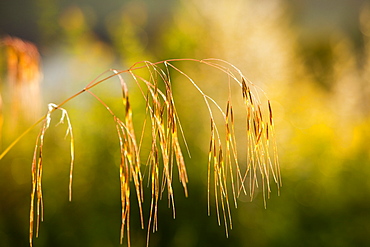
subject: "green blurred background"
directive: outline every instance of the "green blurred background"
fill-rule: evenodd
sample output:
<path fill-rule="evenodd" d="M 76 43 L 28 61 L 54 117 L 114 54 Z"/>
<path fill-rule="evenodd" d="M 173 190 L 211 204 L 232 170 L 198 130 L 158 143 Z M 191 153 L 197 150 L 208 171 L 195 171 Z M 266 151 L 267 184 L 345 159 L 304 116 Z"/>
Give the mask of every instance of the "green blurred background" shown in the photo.
<path fill-rule="evenodd" d="M 3 123 L 0 146 L 2 150 L 47 110 L 47 102 L 58 103 L 81 89 L 101 73 L 111 68 L 126 69 L 136 62 L 144 60 L 157 61 L 170 58 L 204 58 L 213 57 L 227 60 L 241 69 L 245 76 L 266 91 L 274 109 L 276 131 L 283 183 L 280 197 L 274 188 L 265 210 L 260 193 L 253 202 L 240 197 L 238 209 L 233 209 L 233 229 L 226 239 L 224 228 L 218 226 L 214 208 L 211 217 L 207 216 L 206 171 L 207 162 L 209 117 L 193 110 L 202 104 L 202 98 L 180 83 L 174 85 L 180 115 L 192 156 L 186 160 L 189 176 L 189 198 L 185 198 L 179 183 L 175 180 L 176 219 L 172 220 L 172 213 L 165 198 L 160 203 L 158 232 L 150 236 L 150 246 L 370 246 L 370 4 L 366 1 L 341 1 L 216 0 L 133 1 L 117 0 L 98 1 L 14 0 L 0 2 L 0 36 L 10 35 L 35 43 L 41 55 L 40 95 L 33 100 L 24 111 L 33 111 L 33 116 L 23 117 L 20 110 L 15 118 L 7 82 L 4 56 L 0 59 L 2 76 L 1 87 Z M 45 218 L 41 225 L 39 238 L 34 239 L 34 246 L 119 246 L 120 213 L 119 182 L 119 148 L 113 121 L 105 109 L 89 95 L 83 95 L 65 105 L 73 123 L 76 145 L 76 158 L 72 202 L 68 202 L 69 142 L 63 139 L 65 126 L 52 127 L 46 135 L 43 184 L 44 194 Z M 28 241 L 32 154 L 38 128 L 35 128 L 0 161 L 0 246 L 28 246 Z M 120 112 L 119 83 L 115 78 L 94 89 L 116 112 Z M 141 229 L 135 201 L 133 199 L 131 223 L 131 246 L 146 246 L 146 230 Z M 205 72 L 195 63 L 181 63 L 182 69 L 192 74 L 193 78 L 213 89 L 214 94 L 226 89 L 212 87 L 213 75 Z M 137 104 L 134 109 L 139 119 L 142 105 Z M 145 207 L 147 220 L 150 198 L 146 198 Z"/>

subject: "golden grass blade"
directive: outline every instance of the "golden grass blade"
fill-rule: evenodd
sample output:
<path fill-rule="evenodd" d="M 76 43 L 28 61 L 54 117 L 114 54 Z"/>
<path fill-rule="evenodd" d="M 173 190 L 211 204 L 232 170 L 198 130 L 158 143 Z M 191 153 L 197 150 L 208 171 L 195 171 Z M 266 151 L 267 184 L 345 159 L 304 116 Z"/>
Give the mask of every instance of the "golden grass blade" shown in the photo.
<path fill-rule="evenodd" d="M 279 195 L 282 184 L 275 137 L 273 116 L 271 103 L 267 99 L 267 106 L 263 104 L 259 94 L 267 95 L 245 78 L 239 69 L 227 62 L 219 59 L 171 59 L 154 63 L 146 61 L 137 63 L 127 70 L 110 70 L 113 74 L 100 79 L 101 75 L 89 83 L 85 88 L 68 98 L 58 105 L 50 104 L 48 112 L 34 125 L 23 133 L 0 154 L 0 159 L 24 136 L 38 123 L 43 123 L 37 138 L 32 163 L 32 182 L 30 220 L 30 243 L 31 247 L 35 224 L 37 237 L 40 222 L 43 218 L 42 174 L 43 168 L 43 158 L 42 153 L 45 133 L 51 123 L 51 113 L 58 109 L 62 110 L 61 124 L 65 119 L 68 125 L 66 133 L 71 139 L 70 147 L 71 157 L 69 180 L 69 200 L 72 200 L 72 179 L 74 159 L 74 140 L 71 123 L 67 111 L 60 107 L 85 92 L 89 93 L 99 101 L 112 115 L 116 126 L 121 158 L 120 164 L 121 226 L 120 243 L 127 234 L 128 247 L 130 244 L 130 215 L 131 209 L 130 196 L 130 187 L 132 181 L 135 188 L 140 215 L 141 227 L 144 228 L 143 203 L 144 197 L 143 192 L 140 153 L 146 131 L 150 132 L 149 144 L 152 144 L 144 167 L 149 171 L 148 184 L 151 189 L 151 198 L 148 222 L 147 245 L 149 245 L 149 232 L 158 230 L 158 202 L 166 190 L 169 204 L 175 218 L 175 205 L 173 181 L 173 174 L 176 169 L 186 197 L 188 196 L 187 182 L 188 178 L 183 152 L 184 145 L 190 157 L 189 150 L 176 108 L 172 85 L 172 72 L 178 73 L 186 78 L 200 94 L 204 101 L 210 116 L 211 128 L 210 146 L 208 152 L 207 185 L 207 203 L 208 215 L 211 215 L 211 198 L 210 194 L 213 190 L 218 224 L 224 224 L 227 237 L 232 226 L 230 199 L 234 201 L 234 207 L 238 206 L 237 201 L 240 193 L 248 194 L 252 201 L 257 190 L 261 192 L 266 207 L 266 199 L 270 197 L 272 183 L 276 184 Z M 220 107 L 220 103 L 202 91 L 201 87 L 186 73 L 172 63 L 181 61 L 196 62 L 215 68 L 228 77 L 228 98 L 225 111 Z M 89 90 L 113 77 L 117 77 L 121 84 L 124 113 L 122 120 L 110 109 L 106 103 Z M 145 110 L 146 116 L 141 132 L 140 141 L 136 142 L 132 108 L 129 96 L 128 86 L 120 75 L 127 72 L 136 83 L 145 101 Z M 240 87 L 245 113 L 245 162 L 240 162 L 237 146 L 237 138 L 235 130 L 236 121 L 232 102 L 231 83 L 235 83 Z M 137 74 L 136 70 L 146 70 L 148 79 Z M 220 113 L 223 119 L 217 124 L 215 117 L 216 111 Z M 223 126 L 223 130 L 218 130 L 218 126 Z M 179 138 L 180 134 L 182 138 L 181 144 Z"/>
<path fill-rule="evenodd" d="M 71 201 L 72 189 L 72 177 L 74 157 L 74 142 L 72 128 L 68 114 L 66 110 L 57 106 L 57 105 L 50 103 L 48 106 L 48 111 L 43 120 L 43 124 L 41 129 L 36 139 L 36 141 L 31 169 L 32 177 L 31 204 L 30 211 L 30 234 L 29 238 L 30 246 L 32 246 L 33 235 L 34 231 L 35 203 L 35 194 L 37 198 L 36 205 L 36 237 L 38 237 L 40 224 L 40 221 L 43 221 L 43 206 L 42 183 L 43 159 L 43 151 L 44 139 L 46 131 L 49 128 L 51 120 L 51 114 L 57 109 L 62 110 L 62 115 L 60 120 L 57 125 L 63 123 L 64 119 L 67 119 L 68 128 L 67 126 L 66 136 L 69 134 L 71 138 L 71 145 L 70 149 L 71 155 L 70 174 L 69 191 L 69 198 Z"/>

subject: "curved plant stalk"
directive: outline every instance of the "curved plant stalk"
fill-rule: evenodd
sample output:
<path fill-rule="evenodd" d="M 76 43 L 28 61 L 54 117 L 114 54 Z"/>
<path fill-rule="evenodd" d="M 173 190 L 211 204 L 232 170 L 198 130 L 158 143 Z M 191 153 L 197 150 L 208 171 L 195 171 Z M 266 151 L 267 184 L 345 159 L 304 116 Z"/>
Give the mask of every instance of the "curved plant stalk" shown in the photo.
<path fill-rule="evenodd" d="M 39 134 L 36 139 L 36 143 L 32 165 L 32 182 L 30 224 L 30 243 L 32 247 L 35 195 L 37 196 L 36 211 L 37 218 L 36 235 L 38 235 L 39 221 L 43 219 L 43 211 L 41 182 L 42 176 L 42 151 L 44 135 L 50 123 L 51 113 L 57 109 L 63 110 L 61 122 L 66 119 L 68 123 L 67 134 L 71 135 L 71 166 L 70 170 L 69 199 L 71 199 L 73 160 L 74 160 L 72 127 L 66 111 L 61 107 L 84 92 L 88 92 L 104 106 L 112 116 L 116 126 L 121 156 L 120 169 L 121 204 L 121 244 L 126 231 L 128 245 L 130 246 L 130 187 L 132 181 L 136 194 L 142 228 L 145 228 L 143 208 L 144 194 L 143 190 L 140 155 L 144 132 L 149 130 L 145 126 L 150 123 L 151 148 L 146 161 L 147 168 L 150 173 L 148 179 L 151 190 L 151 198 L 149 214 L 147 240 L 148 246 L 150 232 L 158 230 L 158 203 L 166 190 L 169 205 L 175 218 L 175 202 L 173 188 L 173 174 L 176 169 L 186 198 L 188 194 L 187 186 L 188 178 L 183 153 L 183 145 L 189 151 L 176 109 L 171 80 L 171 73 L 178 73 L 186 78 L 202 96 L 210 116 L 211 132 L 208 159 L 208 180 L 207 184 L 208 200 L 208 214 L 212 213 L 210 195 L 214 194 L 217 219 L 219 226 L 223 222 L 226 233 L 232 228 L 231 211 L 231 203 L 237 208 L 237 199 L 242 192 L 253 199 L 257 187 L 261 189 L 265 206 L 271 192 L 271 182 L 275 183 L 279 194 L 279 189 L 282 184 L 275 138 L 273 116 L 270 101 L 263 102 L 260 97 L 264 92 L 246 79 L 239 69 L 227 62 L 219 59 L 170 59 L 154 63 L 146 61 L 137 63 L 127 70 L 111 70 L 112 74 L 101 79 L 97 79 L 91 82 L 87 86 L 58 105 L 50 104 L 47 114 L 22 134 L 0 154 L 0 159 L 23 137 L 34 127 L 39 123 L 43 123 Z M 203 92 L 200 86 L 187 74 L 173 64 L 178 61 L 199 62 L 223 72 L 228 77 L 228 97 L 225 110 L 210 96 Z M 121 85 L 124 110 L 124 116 L 122 120 L 113 112 L 105 102 L 89 90 L 113 77 L 118 77 Z M 244 104 L 245 124 L 246 134 L 245 161 L 242 166 L 237 149 L 237 140 L 235 130 L 235 120 L 231 89 L 231 83 L 236 83 L 239 87 Z M 139 143 L 137 140 L 133 120 L 133 114 L 129 98 L 128 86 L 121 76 L 124 72 L 130 75 L 140 90 L 146 104 L 146 118 L 143 125 Z M 146 70 L 150 76 L 145 78 L 136 73 L 137 70 Z M 214 111 L 218 111 L 222 117 L 221 121 L 217 122 Z M 224 126 L 224 132 L 219 129 L 220 125 Z"/>

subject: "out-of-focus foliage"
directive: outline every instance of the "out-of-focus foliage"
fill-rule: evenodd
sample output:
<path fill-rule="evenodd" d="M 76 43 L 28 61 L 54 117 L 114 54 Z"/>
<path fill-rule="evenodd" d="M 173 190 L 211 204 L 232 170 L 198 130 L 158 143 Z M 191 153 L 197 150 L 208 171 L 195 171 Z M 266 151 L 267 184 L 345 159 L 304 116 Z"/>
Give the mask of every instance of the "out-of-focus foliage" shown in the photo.
<path fill-rule="evenodd" d="M 176 219 L 172 220 L 172 210 L 167 208 L 167 198 L 161 200 L 157 232 L 150 237 L 150 246 L 368 246 L 370 227 L 370 151 L 369 147 L 370 131 L 370 52 L 369 6 L 363 5 L 358 17 L 361 43 L 342 30 L 326 31 L 325 36 L 303 36 L 299 26 L 291 22 L 296 9 L 283 1 L 234 1 L 224 0 L 158 1 L 156 5 L 150 1 L 108 1 L 94 5 L 84 1 L 37 1 L 23 5 L 16 1 L 9 1 L 9 13 L 27 13 L 23 8 L 33 6 L 24 18 L 31 20 L 30 25 L 38 28 L 37 44 L 41 54 L 43 79 L 40 85 L 44 112 L 48 102 L 58 103 L 82 88 L 100 74 L 110 68 L 126 69 L 137 61 L 184 57 L 206 58 L 215 57 L 227 60 L 237 66 L 254 83 L 264 90 L 273 105 L 283 184 L 279 198 L 275 189 L 264 210 L 261 192 L 251 204 L 248 197 L 240 197 L 237 209 L 233 209 L 233 227 L 227 239 L 223 228 L 218 226 L 216 214 L 207 215 L 207 154 L 209 142 L 209 120 L 199 94 L 185 80 L 173 78 L 174 96 L 190 149 L 191 158 L 186 158 L 189 178 L 189 197 L 185 199 L 180 183 L 175 184 Z M 92 96 L 85 94 L 66 104 L 74 130 L 76 154 L 72 203 L 68 201 L 69 157 L 69 141 L 64 139 L 65 125 L 55 127 L 53 122 L 45 137 L 43 186 L 45 214 L 35 246 L 119 246 L 120 209 L 119 188 L 119 146 L 113 119 Z M 35 129 L 0 161 L 0 246 L 28 246 L 29 201 L 31 186 L 31 160 L 37 129 Z M 1 149 L 32 123 L 10 125 L 11 100 L 6 100 L 7 82 L 2 64 L 1 94 L 3 98 L 1 115 L 3 119 Z M 221 79 L 196 64 L 181 63 L 181 69 L 188 71 L 204 90 L 219 97 L 224 90 Z M 113 78 L 93 90 L 116 112 L 123 112 L 118 79 Z M 131 225 L 131 246 L 144 246 L 146 242 L 146 230 L 141 230 L 138 210 L 133 199 Z M 142 100 L 132 105 L 134 113 L 144 109 Z M 148 213 L 150 196 L 143 205 Z M 133 117 L 140 123 L 142 116 L 138 115 Z M 29 107 L 36 107 L 37 102 L 32 102 Z M 133 87 L 132 95 L 139 95 Z"/>

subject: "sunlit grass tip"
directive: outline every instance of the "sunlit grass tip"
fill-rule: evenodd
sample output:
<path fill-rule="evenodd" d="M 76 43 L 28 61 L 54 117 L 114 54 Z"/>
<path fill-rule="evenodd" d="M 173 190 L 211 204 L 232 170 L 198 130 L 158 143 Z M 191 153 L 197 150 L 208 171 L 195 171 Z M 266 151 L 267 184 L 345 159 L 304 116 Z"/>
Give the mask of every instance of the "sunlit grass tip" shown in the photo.
<path fill-rule="evenodd" d="M 209 115 L 210 123 L 210 143 L 208 153 L 207 195 L 208 205 L 208 214 L 211 215 L 211 195 L 213 195 L 218 224 L 223 224 L 227 235 L 232 226 L 231 205 L 238 206 L 238 198 L 243 193 L 253 199 L 257 190 L 261 191 L 265 207 L 271 192 L 271 184 L 275 183 L 279 194 L 282 185 L 275 136 L 273 109 L 263 90 L 247 80 L 240 70 L 228 62 L 218 59 L 170 59 L 153 63 L 146 60 L 135 64 L 127 70 L 110 70 L 105 73 L 112 73 L 102 78 L 103 74 L 91 82 L 87 86 L 58 105 L 49 103 L 47 114 L 34 124 L 43 123 L 36 140 L 32 164 L 32 182 L 30 220 L 30 243 L 31 247 L 34 233 L 34 219 L 36 214 L 36 236 L 38 236 L 39 222 L 43 220 L 43 211 L 42 180 L 44 135 L 50 125 L 52 113 L 56 110 L 62 110 L 60 122 L 67 121 L 67 129 L 66 136 L 70 136 L 70 150 L 71 154 L 69 190 L 69 200 L 72 200 L 72 178 L 74 159 L 74 141 L 71 123 L 67 112 L 62 106 L 86 91 L 100 103 L 111 115 L 116 127 L 120 156 L 119 176 L 120 180 L 121 214 L 121 226 L 120 243 L 125 236 L 130 247 L 131 184 L 134 185 L 142 228 L 147 227 L 147 246 L 150 233 L 158 230 L 158 202 L 166 192 L 168 204 L 176 218 L 173 182 L 176 169 L 186 197 L 188 196 L 188 177 L 183 150 L 190 154 L 176 106 L 172 85 L 173 73 L 184 77 L 201 95 Z M 175 64 L 177 62 L 196 62 L 210 67 L 226 75 L 226 102 L 221 103 L 203 91 L 199 83 Z M 122 91 L 123 117 L 121 118 L 96 94 L 91 89 L 113 77 L 118 78 Z M 122 75 L 127 74 L 137 86 L 145 102 L 145 109 L 146 116 L 141 131 L 136 132 L 134 124 L 132 103 L 129 94 L 129 87 Z M 149 218 L 146 224 L 143 210 L 144 196 L 142 169 L 149 171 L 148 182 L 151 192 Z M 236 116 L 244 116 L 245 131 L 243 136 L 236 132 Z M 143 162 L 142 144 L 144 136 L 149 137 L 150 150 Z M 1 159 L 31 128 L 23 133 L 0 154 Z M 242 107 L 235 107 L 236 97 L 240 97 L 239 102 L 242 102 Z M 245 146 L 240 148 L 238 138 L 244 138 Z M 235 84 L 239 91 L 238 95 L 231 92 Z M 138 70 L 146 70 L 147 77 L 142 75 Z M 221 119 L 215 116 L 222 115 Z"/>

